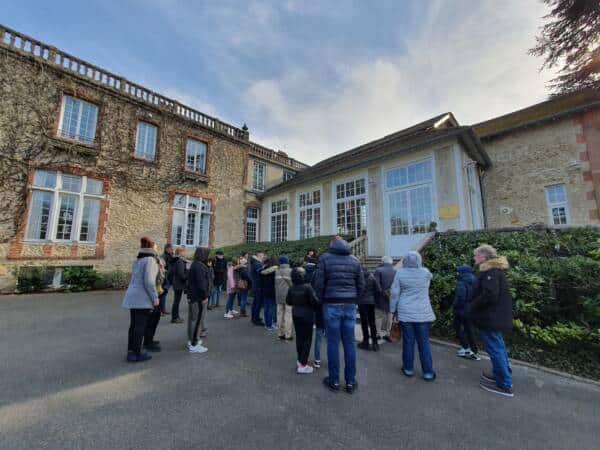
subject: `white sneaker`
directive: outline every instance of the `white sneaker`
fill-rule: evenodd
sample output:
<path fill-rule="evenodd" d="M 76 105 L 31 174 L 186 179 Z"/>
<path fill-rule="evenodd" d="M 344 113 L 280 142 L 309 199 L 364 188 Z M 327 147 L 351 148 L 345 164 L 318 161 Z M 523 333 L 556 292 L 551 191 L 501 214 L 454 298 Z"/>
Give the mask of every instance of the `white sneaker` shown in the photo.
<path fill-rule="evenodd" d="M 473 353 L 470 348 L 460 348 L 457 352 L 457 356 L 462 357 L 467 357 L 473 354 Z"/>
<path fill-rule="evenodd" d="M 190 346 L 189 352 L 192 353 L 204 353 L 208 351 L 209 350 L 205 347 L 204 347 L 199 343 L 198 345 L 191 347 Z"/>
<path fill-rule="evenodd" d="M 231 310 L 230 313 L 234 315 L 239 315 L 239 312 L 235 310 Z"/>
<path fill-rule="evenodd" d="M 233 319 L 234 317 L 234 316 L 231 312 L 227 312 L 224 314 L 224 318 L 227 319 Z"/>
<path fill-rule="evenodd" d="M 192 348 L 192 344 L 191 341 L 188 341 L 187 345 L 188 349 Z M 198 340 L 198 341 L 197 345 L 201 345 L 203 341 L 202 340 Z"/>
<path fill-rule="evenodd" d="M 309 365 L 304 366 L 300 365 L 297 368 L 297 373 L 300 374 L 308 374 L 313 373 L 313 367 Z"/>

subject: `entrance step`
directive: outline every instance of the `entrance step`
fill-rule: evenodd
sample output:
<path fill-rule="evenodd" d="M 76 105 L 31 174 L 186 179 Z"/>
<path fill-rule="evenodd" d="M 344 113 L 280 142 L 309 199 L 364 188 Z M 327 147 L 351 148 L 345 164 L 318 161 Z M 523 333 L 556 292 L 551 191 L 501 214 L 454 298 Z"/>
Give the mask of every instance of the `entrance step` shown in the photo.
<path fill-rule="evenodd" d="M 369 256 L 364 259 L 364 266 L 370 271 L 372 271 L 380 265 L 381 265 L 382 260 L 382 256 Z M 393 263 L 394 267 L 399 261 L 400 263 L 400 258 L 393 258 Z"/>

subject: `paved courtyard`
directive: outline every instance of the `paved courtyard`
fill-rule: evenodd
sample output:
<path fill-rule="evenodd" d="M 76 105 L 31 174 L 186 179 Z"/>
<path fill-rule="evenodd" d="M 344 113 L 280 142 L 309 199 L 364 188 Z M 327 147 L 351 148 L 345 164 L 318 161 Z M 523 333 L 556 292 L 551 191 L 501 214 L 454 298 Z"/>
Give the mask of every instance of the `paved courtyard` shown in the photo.
<path fill-rule="evenodd" d="M 439 378 L 432 384 L 400 375 L 400 347 L 387 344 L 380 353 L 358 351 L 358 379 L 361 386 L 355 395 L 329 393 L 321 384 L 327 365 L 314 375 L 296 376 L 294 345 L 282 342 L 244 320 L 224 321 L 221 308 L 208 314 L 208 354 L 190 355 L 184 350 L 185 326 L 162 322 L 158 335 L 164 350 L 147 363 L 130 365 L 124 362 L 128 314 L 120 306 L 122 292 L 0 296 L 0 449 L 89 449 L 307 448 L 500 449 L 597 449 L 600 441 L 600 388 L 520 366 L 515 367 L 515 399 L 498 398 L 479 389 L 477 385 L 483 363 L 458 360 L 450 349 L 434 346 L 434 362 Z"/>

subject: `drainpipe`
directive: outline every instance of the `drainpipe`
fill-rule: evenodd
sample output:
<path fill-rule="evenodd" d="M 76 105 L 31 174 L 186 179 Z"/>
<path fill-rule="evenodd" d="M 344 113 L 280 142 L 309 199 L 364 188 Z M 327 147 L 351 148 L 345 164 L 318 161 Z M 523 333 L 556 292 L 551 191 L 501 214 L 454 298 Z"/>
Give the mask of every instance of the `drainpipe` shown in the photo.
<path fill-rule="evenodd" d="M 487 208 L 485 190 L 484 180 L 487 173 L 484 171 L 482 171 L 478 178 L 479 178 L 480 188 L 481 199 L 483 218 L 484 225 L 484 229 L 488 229 Z"/>

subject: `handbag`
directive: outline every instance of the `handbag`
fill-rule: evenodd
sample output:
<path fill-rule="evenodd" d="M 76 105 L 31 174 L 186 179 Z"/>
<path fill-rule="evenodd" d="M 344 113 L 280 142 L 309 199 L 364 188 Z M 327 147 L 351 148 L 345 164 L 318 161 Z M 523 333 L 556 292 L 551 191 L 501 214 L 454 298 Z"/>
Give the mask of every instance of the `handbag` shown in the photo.
<path fill-rule="evenodd" d="M 392 342 L 399 342 L 401 339 L 402 334 L 399 322 L 393 322 L 390 331 L 390 335 L 389 335 L 391 343 Z"/>
<path fill-rule="evenodd" d="M 246 280 L 239 278 L 236 282 L 236 289 L 239 291 L 247 291 L 248 289 L 248 283 Z"/>

